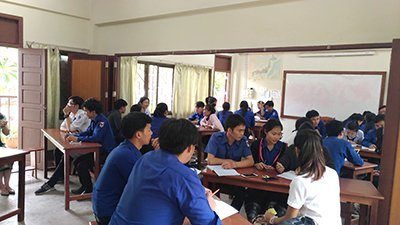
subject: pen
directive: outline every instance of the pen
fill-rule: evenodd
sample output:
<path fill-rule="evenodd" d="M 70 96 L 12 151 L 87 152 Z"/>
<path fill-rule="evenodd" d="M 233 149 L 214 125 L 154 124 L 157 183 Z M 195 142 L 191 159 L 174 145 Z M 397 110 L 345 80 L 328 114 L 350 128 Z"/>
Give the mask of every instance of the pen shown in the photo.
<path fill-rule="evenodd" d="M 216 191 L 211 194 L 211 198 L 213 196 L 221 190 L 219 189 L 216 190 Z"/>

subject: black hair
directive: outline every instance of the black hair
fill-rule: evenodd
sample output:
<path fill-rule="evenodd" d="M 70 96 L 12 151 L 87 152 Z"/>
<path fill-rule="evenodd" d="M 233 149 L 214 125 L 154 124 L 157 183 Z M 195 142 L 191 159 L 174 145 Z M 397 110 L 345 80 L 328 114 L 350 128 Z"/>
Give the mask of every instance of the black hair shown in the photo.
<path fill-rule="evenodd" d="M 214 105 L 215 108 L 217 101 L 217 99 L 216 98 L 212 96 L 208 96 L 207 98 L 206 96 L 205 103 L 208 105 Z"/>
<path fill-rule="evenodd" d="M 162 117 L 164 116 L 166 111 L 168 111 L 168 107 L 167 104 L 163 103 L 158 103 L 155 110 L 154 111 L 153 116 L 156 117 Z"/>
<path fill-rule="evenodd" d="M 114 104 L 114 109 L 117 110 L 122 109 L 120 108 L 125 107 L 129 104 L 123 99 L 119 99 L 115 101 Z"/>
<path fill-rule="evenodd" d="M 364 119 L 364 117 L 359 113 L 352 113 L 354 114 L 350 115 L 348 119 L 345 119 L 349 121 L 351 120 L 356 121 L 363 121 Z"/>
<path fill-rule="evenodd" d="M 97 115 L 98 114 L 102 113 L 102 106 L 100 102 L 94 98 L 90 98 L 88 99 L 82 104 L 82 108 L 86 108 L 89 111 L 95 111 Z"/>
<path fill-rule="evenodd" d="M 216 111 L 214 107 L 214 105 L 206 105 L 205 108 L 207 110 L 211 113 L 209 114 L 214 114 Z"/>
<path fill-rule="evenodd" d="M 378 114 L 374 119 L 374 123 L 377 123 L 381 121 L 384 121 L 385 117 L 386 116 L 382 114 Z"/>
<path fill-rule="evenodd" d="M 347 129 L 357 132 L 359 130 L 359 126 L 357 122 L 354 120 L 355 121 L 350 121 L 347 125 Z"/>
<path fill-rule="evenodd" d="M 331 121 L 330 121 L 325 125 L 326 127 L 327 136 L 336 136 L 336 137 L 342 132 L 344 127 L 342 122 L 337 120 L 333 120 Z"/>
<path fill-rule="evenodd" d="M 146 100 L 150 101 L 148 97 L 144 96 L 142 97 L 141 97 L 138 103 L 139 104 L 144 104 L 142 103 Z"/>
<path fill-rule="evenodd" d="M 141 131 L 143 131 L 147 124 L 151 124 L 152 123 L 152 119 L 144 113 L 138 112 L 131 112 L 124 117 L 123 118 L 121 124 L 121 130 L 123 135 L 126 139 L 130 139 L 134 136 L 136 132 Z"/>
<path fill-rule="evenodd" d="M 321 115 L 315 110 L 311 110 L 307 112 L 305 116 L 306 116 L 306 117 L 311 119 L 312 118 Z"/>
<path fill-rule="evenodd" d="M 264 104 L 264 108 L 265 106 L 274 107 L 274 102 L 270 100 L 268 101 Z"/>
<path fill-rule="evenodd" d="M 306 175 L 305 178 L 311 177 L 313 181 L 319 180 L 323 175 L 326 169 L 325 167 L 326 163 L 323 146 L 320 135 L 314 130 L 307 129 L 303 130 L 300 130 L 297 134 L 294 140 L 294 144 L 299 150 L 298 158 L 299 164 L 299 170 L 298 175 Z"/>
<path fill-rule="evenodd" d="M 240 106 L 241 111 L 241 115 L 244 119 L 246 113 L 247 113 L 249 107 L 248 102 L 244 100 L 245 101 L 241 101 L 239 106 Z"/>
<path fill-rule="evenodd" d="M 140 104 L 135 104 L 131 106 L 130 111 L 131 112 L 141 112 L 142 107 L 141 106 Z"/>
<path fill-rule="evenodd" d="M 364 117 L 369 113 L 373 113 L 370 111 L 364 111 L 362 115 Z"/>
<path fill-rule="evenodd" d="M 257 103 L 257 104 L 262 103 L 264 106 L 264 102 L 261 100 L 260 99 Z"/>
<path fill-rule="evenodd" d="M 223 108 L 223 112 L 229 111 L 230 109 L 230 103 L 228 102 L 224 102 L 222 106 Z"/>
<path fill-rule="evenodd" d="M 312 122 L 310 118 L 304 117 L 300 117 L 302 118 L 297 119 L 295 123 L 295 130 L 299 130 L 300 127 L 303 123 L 308 122 L 311 124 L 311 129 L 315 129 L 312 126 Z"/>
<path fill-rule="evenodd" d="M 205 103 L 201 101 L 197 101 L 199 102 L 196 102 L 196 107 L 199 108 L 204 108 L 205 107 Z"/>
<path fill-rule="evenodd" d="M 196 145 L 198 142 L 198 132 L 196 127 L 189 121 L 185 119 L 169 119 L 162 123 L 159 132 L 159 140 L 160 148 L 168 152 L 176 155 L 180 155 L 185 149 L 191 145 Z"/>
<path fill-rule="evenodd" d="M 274 128 L 276 127 L 280 127 L 282 131 L 283 129 L 282 123 L 279 120 L 275 119 L 269 119 L 264 125 L 263 127 L 263 131 L 261 135 L 263 139 L 264 137 L 265 139 L 266 134 L 264 134 L 270 131 Z"/>
<path fill-rule="evenodd" d="M 69 100 L 67 101 L 72 100 L 75 105 L 78 105 L 78 108 L 81 109 L 84 102 L 84 101 L 81 97 L 77 96 L 71 96 L 67 99 Z"/>
<path fill-rule="evenodd" d="M 369 122 L 373 122 L 375 120 L 376 114 L 369 112 L 371 113 L 367 113 L 365 116 L 365 119 L 367 123 Z"/>
<path fill-rule="evenodd" d="M 230 115 L 229 115 L 224 124 L 225 131 L 227 131 L 230 127 L 232 130 L 236 127 L 240 125 L 245 125 L 245 121 L 243 117 L 237 114 L 232 114 Z"/>

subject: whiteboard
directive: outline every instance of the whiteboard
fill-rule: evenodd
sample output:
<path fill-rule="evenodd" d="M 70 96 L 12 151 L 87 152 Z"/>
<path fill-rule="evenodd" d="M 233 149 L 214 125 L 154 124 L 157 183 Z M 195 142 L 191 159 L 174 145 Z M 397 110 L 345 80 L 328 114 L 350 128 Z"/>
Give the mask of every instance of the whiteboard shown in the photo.
<path fill-rule="evenodd" d="M 305 116 L 306 112 L 312 109 L 317 110 L 321 116 L 327 116 L 334 117 L 339 120 L 344 120 L 350 115 L 355 112 L 361 113 L 365 110 L 376 112 L 382 101 L 384 93 L 384 83 L 386 79 L 386 72 L 352 72 L 330 71 L 284 71 L 281 111 L 282 117 L 293 118 Z"/>

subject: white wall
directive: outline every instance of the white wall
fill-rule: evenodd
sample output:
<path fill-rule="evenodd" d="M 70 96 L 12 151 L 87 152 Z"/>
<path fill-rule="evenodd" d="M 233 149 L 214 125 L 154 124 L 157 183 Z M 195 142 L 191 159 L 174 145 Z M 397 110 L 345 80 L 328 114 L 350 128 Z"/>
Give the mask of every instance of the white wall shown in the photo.
<path fill-rule="evenodd" d="M 90 13 L 89 0 L 72 0 L 74 1 L 50 0 L 43 1 L 35 0 L 24 1 L 10 1 L 0 2 L 0 13 L 9 14 L 23 17 L 23 38 L 25 47 L 26 41 L 33 41 L 47 44 L 79 48 L 90 49 L 92 44 L 93 26 L 90 21 Z"/>
<path fill-rule="evenodd" d="M 284 70 L 332 71 L 387 71 L 387 76 L 384 100 L 386 103 L 387 87 L 389 75 L 390 58 L 391 50 L 373 50 L 376 54 L 369 56 L 326 57 L 304 58 L 299 57 L 299 53 L 255 54 L 238 54 L 233 57 L 232 75 L 236 76 L 232 79 L 240 79 L 241 87 L 236 89 L 236 94 L 235 101 L 240 100 L 247 100 L 253 107 L 254 112 L 256 109 L 256 104 L 258 100 L 272 100 L 264 95 L 270 91 L 275 91 L 280 94 L 272 99 L 275 104 L 275 109 L 280 113 L 281 109 L 283 74 Z M 287 135 L 290 131 L 294 129 L 294 120 L 290 119 L 282 119 L 284 127 L 284 135 Z M 248 97 L 246 90 L 254 87 L 255 93 L 254 97 Z M 254 75 L 254 71 L 260 71 L 263 73 L 260 76 Z M 239 102 L 232 102 L 233 107 L 238 107 Z M 361 96 L 349 96 L 354 98 L 358 98 Z M 336 109 L 341 113 L 343 109 Z M 361 113 L 365 109 L 360 109 Z"/>
<path fill-rule="evenodd" d="M 322 1 L 316 0 L 306 1 L 273 1 L 262 1 L 263 4 L 239 8 L 228 8 L 224 10 L 211 10 L 206 12 L 182 14 L 163 17 L 155 17 L 117 22 L 113 24 L 104 24 L 95 28 L 94 43 L 95 51 L 101 53 L 114 53 L 177 50 L 219 49 L 228 48 L 302 46 L 334 44 L 391 42 L 393 38 L 400 37 L 400 15 L 397 11 L 400 7 L 400 0 L 388 0 L 384 2 L 372 0 L 339 1 L 333 0 Z M 135 1 L 125 7 L 134 9 Z"/>

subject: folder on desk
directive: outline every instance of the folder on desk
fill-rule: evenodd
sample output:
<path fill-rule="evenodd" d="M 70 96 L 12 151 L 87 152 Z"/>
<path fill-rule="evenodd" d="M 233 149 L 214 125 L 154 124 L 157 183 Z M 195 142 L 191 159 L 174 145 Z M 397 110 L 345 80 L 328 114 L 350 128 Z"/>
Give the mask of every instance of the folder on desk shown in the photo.
<path fill-rule="evenodd" d="M 234 169 L 225 169 L 221 167 L 223 166 L 219 165 L 207 165 L 207 168 L 214 171 L 218 176 L 234 176 L 241 175 Z"/>

